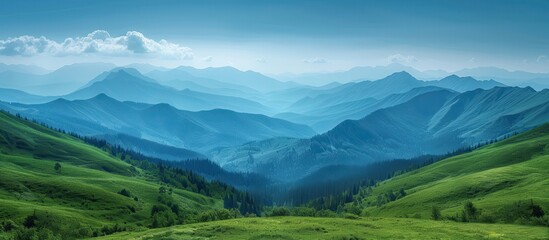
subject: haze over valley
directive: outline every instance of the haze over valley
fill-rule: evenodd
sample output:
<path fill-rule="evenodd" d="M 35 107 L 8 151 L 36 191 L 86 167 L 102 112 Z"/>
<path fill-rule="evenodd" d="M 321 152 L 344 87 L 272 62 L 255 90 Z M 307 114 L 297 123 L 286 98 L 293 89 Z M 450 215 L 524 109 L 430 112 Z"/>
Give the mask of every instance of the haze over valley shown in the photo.
<path fill-rule="evenodd" d="M 7 23 L 0 35 L 0 239 L 195 239 L 407 239 L 428 238 L 475 239 L 546 239 L 549 235 L 549 60 L 548 4 L 541 1 L 421 1 L 413 4 L 407 1 L 260 1 L 153 1 L 8 2 L 0 4 L 0 21 Z"/>

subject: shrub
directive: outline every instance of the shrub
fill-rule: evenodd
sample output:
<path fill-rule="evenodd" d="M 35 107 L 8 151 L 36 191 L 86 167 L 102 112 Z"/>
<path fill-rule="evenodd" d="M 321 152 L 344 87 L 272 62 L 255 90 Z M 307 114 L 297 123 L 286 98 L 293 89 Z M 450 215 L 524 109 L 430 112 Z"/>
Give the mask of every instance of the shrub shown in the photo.
<path fill-rule="evenodd" d="M 177 215 L 170 211 L 161 211 L 154 214 L 153 213 L 151 227 L 154 228 L 166 227 L 175 225 L 177 221 Z"/>
<path fill-rule="evenodd" d="M 216 210 L 211 210 L 203 212 L 198 216 L 198 220 L 201 222 L 213 221 L 220 220 L 230 219 L 235 218 L 240 216 L 238 210 L 234 209 L 228 210 L 230 209 L 214 209 Z"/>
<path fill-rule="evenodd" d="M 4 220 L 0 225 L 0 229 L 1 229 L 6 232 L 8 232 L 14 230 L 18 228 L 18 226 L 14 221 L 10 220 Z"/>
<path fill-rule="evenodd" d="M 442 217 L 441 213 L 439 208 L 435 206 L 433 206 L 432 209 L 431 214 L 431 218 L 434 220 L 440 220 Z"/>
<path fill-rule="evenodd" d="M 513 223 L 530 224 L 539 225 L 540 221 L 535 219 L 543 219 L 545 213 L 541 206 L 533 202 L 533 200 L 528 201 L 522 201 L 514 202 L 513 204 L 509 205 L 501 210 L 500 213 L 506 223 Z"/>
<path fill-rule="evenodd" d="M 472 202 L 469 201 L 465 203 L 463 213 L 464 217 L 468 220 L 472 221 L 476 220 L 479 214 L 479 210 L 476 208 Z"/>
<path fill-rule="evenodd" d="M 36 223 L 38 219 L 38 217 L 36 213 L 36 211 L 34 211 L 33 214 L 26 217 L 23 222 L 23 226 L 27 228 L 30 228 L 35 227 Z"/>
<path fill-rule="evenodd" d="M 272 216 L 290 216 L 291 214 L 290 210 L 288 208 L 282 207 L 275 207 L 269 215 Z"/>
<path fill-rule="evenodd" d="M 354 204 L 346 204 L 344 208 L 344 210 L 347 214 L 348 213 L 356 215 L 360 215 L 360 214 L 362 211 L 360 207 L 358 205 Z"/>
<path fill-rule="evenodd" d="M 291 210 L 291 215 L 296 216 L 307 216 L 311 217 L 315 216 L 316 212 L 315 209 L 306 207 L 296 207 Z"/>
<path fill-rule="evenodd" d="M 118 192 L 118 194 L 128 197 L 131 197 L 131 195 L 130 191 L 125 189 L 124 187 L 123 189 Z"/>

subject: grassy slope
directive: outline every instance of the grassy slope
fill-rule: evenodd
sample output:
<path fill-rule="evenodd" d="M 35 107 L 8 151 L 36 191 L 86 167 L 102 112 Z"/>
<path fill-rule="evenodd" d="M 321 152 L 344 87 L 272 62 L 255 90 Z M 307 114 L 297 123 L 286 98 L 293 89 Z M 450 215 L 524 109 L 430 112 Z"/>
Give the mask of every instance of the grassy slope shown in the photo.
<path fill-rule="evenodd" d="M 545 209 L 549 209 L 549 124 L 527 133 L 522 134 L 496 144 L 487 146 L 470 153 L 460 155 L 394 178 L 384 182 L 374 189 L 374 193 L 365 201 L 374 201 L 378 193 L 384 193 L 389 190 L 398 191 L 401 187 L 407 190 L 407 196 L 378 208 L 374 207 L 367 209 L 368 213 L 387 217 L 381 218 L 367 218 L 359 220 L 353 220 L 338 218 L 312 218 L 290 217 L 239 219 L 171 227 L 138 233 L 122 233 L 106 237 L 106 239 L 284 239 L 422 239 L 430 238 L 441 239 L 549 239 L 549 228 L 503 224 L 460 223 L 451 221 L 437 221 L 394 217 L 419 214 L 424 218 L 429 218 L 432 205 L 436 205 L 443 209 L 443 215 L 451 215 L 462 210 L 464 202 L 471 200 L 486 214 L 496 214 L 506 205 L 521 200 L 533 200 Z"/>
<path fill-rule="evenodd" d="M 186 225 L 152 230 L 142 233 L 121 233 L 105 237 L 100 239 L 224 239 L 228 240 L 253 239 L 374 239 L 481 239 L 485 238 L 492 239 L 549 239 L 549 228 L 513 225 L 466 223 L 447 222 L 412 219 L 384 218 L 369 218 L 354 220 L 334 218 L 275 217 L 277 218 L 247 218 Z"/>
<path fill-rule="evenodd" d="M 79 140 L 71 137 L 16 118 L 1 112 L 0 113 L 0 218 L 19 220 L 30 214 L 35 210 L 46 211 L 66 223 L 78 223 L 97 227 L 115 223 L 124 224 L 130 222 L 147 225 L 151 207 L 156 201 L 160 185 L 153 181 L 148 180 L 146 175 L 138 168 L 136 173 L 130 165 L 117 158 L 113 157 L 101 150 L 83 143 Z M 176 189 L 173 197 L 180 202 L 183 207 L 198 209 L 221 207 L 221 201 L 190 192 Z M 139 202 L 116 193 L 124 188 L 130 190 L 132 194 L 138 197 Z M 61 173 L 56 173 L 54 169 L 55 161 L 62 164 Z M 135 213 L 130 212 L 130 207 L 137 209 Z"/>
<path fill-rule="evenodd" d="M 429 218 L 432 206 L 435 205 L 442 209 L 442 215 L 453 215 L 463 209 L 463 204 L 467 201 L 471 201 L 486 214 L 501 216 L 506 206 L 520 200 L 532 200 L 544 209 L 549 209 L 549 125 L 547 124 L 533 130 L 500 142 L 479 149 L 472 152 L 453 157 L 391 179 L 380 184 L 366 201 L 375 202 L 378 194 L 382 194 L 390 190 L 397 191 L 402 187 L 408 192 L 407 196 L 379 207 L 372 207 L 366 210 L 371 214 L 378 216 L 412 216 L 418 214 L 423 218 Z"/>

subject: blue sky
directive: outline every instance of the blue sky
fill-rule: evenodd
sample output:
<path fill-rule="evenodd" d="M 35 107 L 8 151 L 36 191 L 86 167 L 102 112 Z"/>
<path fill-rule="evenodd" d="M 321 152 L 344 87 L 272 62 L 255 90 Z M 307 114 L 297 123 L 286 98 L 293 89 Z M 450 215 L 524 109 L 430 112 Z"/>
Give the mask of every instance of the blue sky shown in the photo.
<path fill-rule="evenodd" d="M 106 61 L 122 64 L 132 62 L 146 62 L 159 65 L 190 65 L 199 67 L 231 65 L 243 69 L 250 69 L 270 73 L 322 71 L 330 71 L 365 65 L 373 66 L 397 62 L 423 69 L 435 69 L 456 70 L 462 68 L 481 66 L 498 66 L 513 70 L 549 72 L 549 1 L 464 0 L 460 1 L 434 0 L 414 1 L 215 1 L 42 1 L 0 1 L 0 62 L 37 64 L 49 67 L 73 62 L 92 61 Z M 67 37 L 75 40 L 85 37 L 96 30 L 105 30 L 112 41 L 95 48 L 75 50 L 75 46 L 89 44 L 92 39 L 77 41 L 67 49 L 59 49 Z M 55 44 L 45 50 L 29 51 L 22 53 L 11 49 L 41 36 Z M 144 48 L 127 51 L 120 50 L 133 39 L 151 41 Z M 12 39 L 25 35 L 35 38 L 16 41 Z"/>

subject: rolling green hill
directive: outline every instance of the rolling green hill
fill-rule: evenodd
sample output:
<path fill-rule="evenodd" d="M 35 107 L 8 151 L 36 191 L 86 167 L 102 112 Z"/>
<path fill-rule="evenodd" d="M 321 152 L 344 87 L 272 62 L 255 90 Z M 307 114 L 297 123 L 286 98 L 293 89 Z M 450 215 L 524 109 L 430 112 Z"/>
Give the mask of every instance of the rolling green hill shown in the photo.
<path fill-rule="evenodd" d="M 408 192 L 406 196 L 378 207 L 366 207 L 366 213 L 376 216 L 412 216 L 430 219 L 433 206 L 440 208 L 443 217 L 452 217 L 460 214 L 466 201 L 472 201 L 476 208 L 481 209 L 481 216 L 486 219 L 498 222 L 511 222 L 520 221 L 515 217 L 519 200 L 525 208 L 533 203 L 542 207 L 545 211 L 549 210 L 549 123 L 535 129 L 494 144 L 488 145 L 474 151 L 446 159 L 436 163 L 388 180 L 375 187 L 369 197 L 364 199 L 364 203 L 371 205 L 377 205 L 378 198 L 385 196 L 389 192 L 398 192 L 401 188 Z"/>
<path fill-rule="evenodd" d="M 145 231 L 136 233 L 119 233 L 105 237 L 105 239 L 549 239 L 549 228 L 545 226 L 529 226 L 503 223 L 520 223 L 533 224 L 516 218 L 518 208 L 528 208 L 533 203 L 545 209 L 549 209 L 549 178 L 549 123 L 530 131 L 461 155 L 455 156 L 387 180 L 374 187 L 361 202 L 369 207 L 364 208 L 363 215 L 370 215 L 362 218 L 355 216 L 338 214 L 347 218 L 293 217 L 276 217 L 235 219 L 205 223 L 199 223 Z M 480 213 L 477 219 L 467 221 L 484 221 L 497 223 L 460 223 L 459 216 L 467 201 L 472 201 Z M 385 196 L 389 192 L 398 193 L 402 189 L 408 194 L 375 207 L 378 196 Z M 433 205 L 442 210 L 443 221 L 430 221 Z"/>
<path fill-rule="evenodd" d="M 461 223 L 426 220 L 394 218 L 367 218 L 354 220 L 339 218 L 282 217 L 274 218 L 250 218 L 236 219 L 171 227 L 151 230 L 145 232 L 121 233 L 108 236 L 100 239 L 140 239 L 144 240 L 151 239 L 215 239 L 238 240 L 242 239 L 263 240 L 324 239 L 350 240 L 359 239 L 548 239 L 549 229 L 545 227 L 538 227 L 501 224 Z"/>
<path fill-rule="evenodd" d="M 64 234 L 63 239 L 89 235 L 101 227 L 111 228 L 116 225 L 129 230 L 147 227 L 151 224 L 151 209 L 160 199 L 160 179 L 152 173 L 135 167 L 104 151 L 84 143 L 80 140 L 4 113 L 0 111 L 0 225 L 3 221 L 10 220 L 19 225 L 25 224 L 32 215 L 37 215 L 38 219 L 55 233 Z M 221 200 L 179 189 L 173 188 L 169 196 L 185 212 L 192 212 L 222 208 Z M 123 189 L 129 192 L 128 196 L 118 193 Z M 54 167 L 58 162 L 61 167 L 58 171 Z"/>

